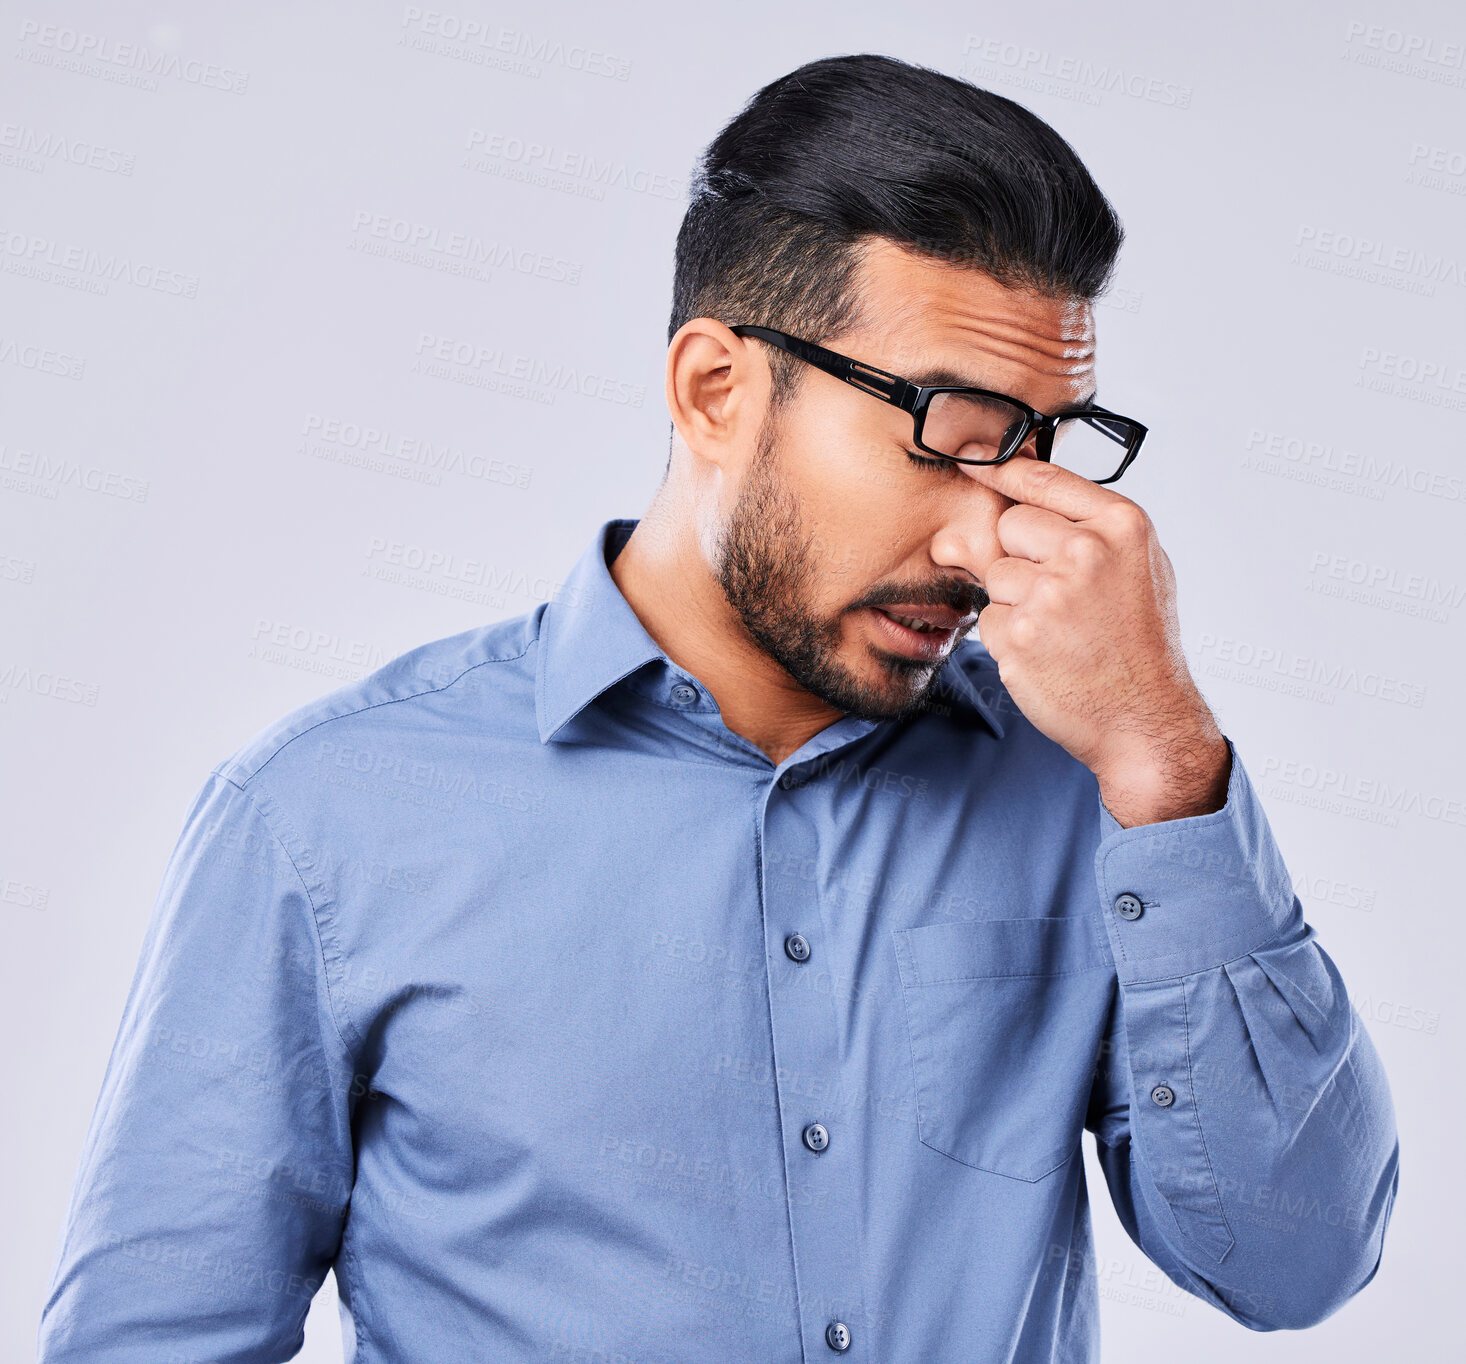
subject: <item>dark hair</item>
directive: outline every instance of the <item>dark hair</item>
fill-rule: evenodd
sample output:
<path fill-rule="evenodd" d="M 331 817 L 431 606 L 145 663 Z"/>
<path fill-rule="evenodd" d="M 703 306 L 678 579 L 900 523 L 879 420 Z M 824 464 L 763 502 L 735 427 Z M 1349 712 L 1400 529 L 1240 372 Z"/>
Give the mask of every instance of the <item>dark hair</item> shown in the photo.
<path fill-rule="evenodd" d="M 1036 114 L 1006 98 L 926 66 L 874 53 L 823 58 L 807 64 L 759 89 L 702 152 L 691 176 L 689 203 L 676 240 L 673 303 L 667 341 L 693 316 L 776 327 L 819 342 L 861 326 L 861 300 L 852 288 L 864 241 L 873 235 L 892 240 L 933 260 L 983 271 L 1004 285 L 1092 301 L 1104 291 L 1124 237 L 1121 222 L 1071 146 Z M 771 411 L 776 414 L 794 395 L 804 366 L 783 351 L 768 347 L 772 373 Z"/>

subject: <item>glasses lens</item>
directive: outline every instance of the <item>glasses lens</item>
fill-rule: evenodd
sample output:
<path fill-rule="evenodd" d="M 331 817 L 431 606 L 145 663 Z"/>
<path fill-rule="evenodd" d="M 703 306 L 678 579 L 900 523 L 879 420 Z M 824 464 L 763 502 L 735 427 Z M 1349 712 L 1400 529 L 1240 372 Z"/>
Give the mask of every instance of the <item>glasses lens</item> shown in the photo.
<path fill-rule="evenodd" d="M 1119 418 L 1107 417 L 1071 417 L 1060 420 L 1055 430 L 1050 461 L 1094 481 L 1112 478 L 1122 465 L 1134 431 L 1132 424 Z"/>
<path fill-rule="evenodd" d="M 1011 448 L 1022 430 L 1026 418 L 1020 409 L 1002 400 L 961 393 L 940 392 L 930 398 L 922 434 L 923 443 L 941 453 L 971 459 L 996 459 Z"/>

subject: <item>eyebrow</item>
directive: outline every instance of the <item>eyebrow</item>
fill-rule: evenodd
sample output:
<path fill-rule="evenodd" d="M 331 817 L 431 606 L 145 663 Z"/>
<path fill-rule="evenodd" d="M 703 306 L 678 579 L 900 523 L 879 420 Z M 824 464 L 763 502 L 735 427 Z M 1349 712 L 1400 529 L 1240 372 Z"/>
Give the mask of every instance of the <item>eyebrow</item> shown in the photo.
<path fill-rule="evenodd" d="M 961 387 L 982 388 L 1000 392 L 973 378 L 942 366 L 925 369 L 908 377 L 909 381 L 922 387 Z M 1097 388 L 1077 403 L 1060 409 L 1061 414 L 1082 411 L 1095 404 L 1097 397 Z"/>

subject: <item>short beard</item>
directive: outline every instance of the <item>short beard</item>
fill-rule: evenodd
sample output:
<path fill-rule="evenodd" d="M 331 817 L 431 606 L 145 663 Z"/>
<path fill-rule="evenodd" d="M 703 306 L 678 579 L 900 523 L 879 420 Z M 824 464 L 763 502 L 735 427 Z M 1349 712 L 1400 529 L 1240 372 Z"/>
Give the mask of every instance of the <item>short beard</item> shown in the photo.
<path fill-rule="evenodd" d="M 888 677 L 904 683 L 931 669 L 931 678 L 914 693 L 903 689 L 899 700 L 893 700 L 889 686 L 864 682 L 841 664 L 838 657 L 844 613 L 827 622 L 814 616 L 805 608 L 817 579 L 817 560 L 810 536 L 803 530 L 799 504 L 778 475 L 775 419 L 768 417 L 760 431 L 754 460 L 718 541 L 712 570 L 754 644 L 776 661 L 801 687 L 844 713 L 865 720 L 903 720 L 929 710 L 945 662 L 934 669 L 927 661 L 886 654 L 879 660 Z"/>

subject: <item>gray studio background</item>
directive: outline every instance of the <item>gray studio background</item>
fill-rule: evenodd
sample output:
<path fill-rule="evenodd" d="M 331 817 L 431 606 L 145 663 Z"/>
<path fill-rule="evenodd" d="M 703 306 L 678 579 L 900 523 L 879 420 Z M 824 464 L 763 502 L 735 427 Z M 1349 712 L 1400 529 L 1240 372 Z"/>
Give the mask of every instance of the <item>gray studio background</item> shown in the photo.
<path fill-rule="evenodd" d="M 1390 1073 L 1402 1134 L 1401 1188 L 1381 1270 L 1366 1292 L 1313 1332 L 1254 1335 L 1170 1284 L 1123 1235 L 1086 1138 L 1108 1359 L 1322 1360 L 1433 1359 L 1459 1311 L 1461 960 L 1463 522 L 1466 518 L 1466 16 L 1456 4 L 1296 3 L 1209 7 L 986 4 L 509 5 L 13 3 L 0 4 L 0 921 L 6 1061 L 0 1359 L 27 1360 L 82 1142 L 155 894 L 186 809 L 210 767 L 275 717 L 421 642 L 529 610 L 552 593 L 604 518 L 641 515 L 666 461 L 663 361 L 674 239 L 693 156 L 758 86 L 814 56 L 874 50 L 937 66 L 1024 102 L 1072 140 L 1129 230 L 1115 290 L 1099 311 L 1101 391 L 1153 428 L 1120 490 L 1148 507 L 1177 569 L 1184 640 L 1198 680 L 1259 787 L 1308 916 L 1342 971 Z M 342 1358 L 331 1282 L 313 1303 L 304 1360 Z"/>

